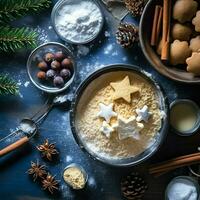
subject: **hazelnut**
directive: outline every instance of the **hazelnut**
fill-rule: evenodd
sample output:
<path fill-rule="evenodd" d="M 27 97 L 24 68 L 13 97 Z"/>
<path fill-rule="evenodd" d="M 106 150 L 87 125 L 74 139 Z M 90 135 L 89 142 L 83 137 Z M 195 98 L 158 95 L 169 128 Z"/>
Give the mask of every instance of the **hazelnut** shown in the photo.
<path fill-rule="evenodd" d="M 61 62 L 61 66 L 64 68 L 71 68 L 72 67 L 72 63 L 71 59 L 67 58 L 66 58 Z"/>
<path fill-rule="evenodd" d="M 48 66 L 46 62 L 44 61 L 38 63 L 38 68 L 41 70 L 46 71 L 48 68 Z"/>
<path fill-rule="evenodd" d="M 69 79 L 71 77 L 71 73 L 69 69 L 62 69 L 60 72 L 60 76 L 64 78 L 65 79 Z"/>
<path fill-rule="evenodd" d="M 62 87 L 64 85 L 64 81 L 62 77 L 58 76 L 55 77 L 53 82 L 55 86 L 60 87 Z"/>
<path fill-rule="evenodd" d="M 51 64 L 51 68 L 55 70 L 61 69 L 60 68 L 60 62 L 59 62 L 56 60 L 54 60 Z"/>
<path fill-rule="evenodd" d="M 37 73 L 37 76 L 38 78 L 43 80 L 46 79 L 46 73 L 42 71 L 41 71 Z"/>
<path fill-rule="evenodd" d="M 56 74 L 56 73 L 53 69 L 49 69 L 46 73 L 47 78 L 53 78 Z"/>
<path fill-rule="evenodd" d="M 47 63 L 51 63 L 55 58 L 54 54 L 52 53 L 47 53 L 46 55 L 45 53 L 44 59 Z"/>

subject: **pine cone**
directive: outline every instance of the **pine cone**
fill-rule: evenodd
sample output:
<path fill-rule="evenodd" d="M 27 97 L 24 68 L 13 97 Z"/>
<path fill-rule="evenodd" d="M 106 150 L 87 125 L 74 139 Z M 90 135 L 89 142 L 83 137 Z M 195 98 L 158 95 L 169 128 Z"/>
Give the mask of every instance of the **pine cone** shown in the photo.
<path fill-rule="evenodd" d="M 144 194 L 147 189 L 148 188 L 146 183 L 142 177 L 137 173 L 134 173 L 134 172 L 129 175 L 123 178 L 121 182 L 121 191 L 124 197 L 129 200 L 140 200 L 142 199 Z"/>
<path fill-rule="evenodd" d="M 124 0 L 126 7 L 131 13 L 133 16 L 140 16 L 142 14 L 144 7 L 145 3 L 144 0 Z"/>
<path fill-rule="evenodd" d="M 129 48 L 133 46 L 135 42 L 137 42 L 139 38 L 138 34 L 138 30 L 134 25 L 126 23 L 120 23 L 119 28 L 118 26 L 118 31 L 116 33 L 116 37 L 117 43 L 121 45 L 121 46 L 125 48 Z"/>

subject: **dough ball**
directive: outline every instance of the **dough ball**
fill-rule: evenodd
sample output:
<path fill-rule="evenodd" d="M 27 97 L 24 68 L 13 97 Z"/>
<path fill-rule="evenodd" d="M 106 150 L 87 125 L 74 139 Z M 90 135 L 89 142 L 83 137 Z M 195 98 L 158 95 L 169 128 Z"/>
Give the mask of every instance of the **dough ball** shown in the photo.
<path fill-rule="evenodd" d="M 200 36 L 198 36 L 196 37 L 191 39 L 190 42 L 190 49 L 193 51 L 191 52 L 196 52 L 200 50 Z"/>
<path fill-rule="evenodd" d="M 192 0 L 177 0 L 174 5 L 173 10 L 173 18 L 177 20 L 181 23 L 184 23 L 188 21 L 192 21 L 191 20 L 195 14 L 197 10 L 198 4 L 196 1 Z"/>
<path fill-rule="evenodd" d="M 187 63 L 186 62 L 186 60 L 191 54 L 191 49 L 190 49 L 187 41 L 183 41 L 175 40 L 170 46 L 170 61 L 172 65 L 183 64 Z"/>
<path fill-rule="evenodd" d="M 195 31 L 198 32 L 200 32 L 200 11 L 197 11 L 196 16 L 193 18 L 192 23 L 195 27 Z"/>
<path fill-rule="evenodd" d="M 176 40 L 185 41 L 189 41 L 190 37 L 192 33 L 192 29 L 188 26 L 183 24 L 177 23 L 175 23 L 172 28 L 172 37 L 174 40 L 178 39 Z"/>
<path fill-rule="evenodd" d="M 200 75 L 200 52 L 194 52 L 191 57 L 187 58 L 186 62 L 187 64 L 187 71 L 196 75 Z"/>

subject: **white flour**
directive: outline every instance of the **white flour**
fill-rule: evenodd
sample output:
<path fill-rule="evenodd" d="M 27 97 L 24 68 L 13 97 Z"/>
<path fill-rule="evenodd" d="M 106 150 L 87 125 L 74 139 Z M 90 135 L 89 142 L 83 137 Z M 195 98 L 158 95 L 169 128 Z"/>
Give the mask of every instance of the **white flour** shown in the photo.
<path fill-rule="evenodd" d="M 56 27 L 59 33 L 65 38 L 73 42 L 78 43 L 82 43 L 86 42 L 97 35 L 99 33 L 101 26 L 103 18 L 100 10 L 97 5 L 93 2 L 88 0 L 84 1 L 80 0 L 68 0 L 63 3 L 58 10 L 58 13 L 56 17 L 55 16 L 55 21 Z"/>

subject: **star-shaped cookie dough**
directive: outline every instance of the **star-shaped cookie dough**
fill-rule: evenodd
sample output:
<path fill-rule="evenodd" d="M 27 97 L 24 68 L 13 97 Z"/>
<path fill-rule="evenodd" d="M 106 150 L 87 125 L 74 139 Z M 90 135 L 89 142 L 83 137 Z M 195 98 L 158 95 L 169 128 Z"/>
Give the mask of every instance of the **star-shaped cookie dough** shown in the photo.
<path fill-rule="evenodd" d="M 114 132 L 114 128 L 111 126 L 105 121 L 103 121 L 103 123 L 100 129 L 101 132 L 108 138 L 112 137 L 111 136 L 111 133 Z"/>
<path fill-rule="evenodd" d="M 118 116 L 117 115 L 117 113 L 113 111 L 113 103 L 112 103 L 108 105 L 106 105 L 102 103 L 100 103 L 99 105 L 100 109 L 100 112 L 96 115 L 99 117 L 101 117 L 105 119 L 107 123 L 109 123 L 111 118 L 114 117 Z"/>
<path fill-rule="evenodd" d="M 129 103 L 131 103 L 131 94 L 136 92 L 140 89 L 134 86 L 130 85 L 130 81 L 128 76 L 126 76 L 122 81 L 118 82 L 112 82 L 110 83 L 111 87 L 115 90 L 113 98 L 114 100 L 122 98 Z"/>
<path fill-rule="evenodd" d="M 136 112 L 138 116 L 137 115 L 136 119 L 138 122 L 145 121 L 147 123 L 151 114 L 153 113 L 149 112 L 148 106 L 144 105 L 142 109 L 136 109 Z"/>
<path fill-rule="evenodd" d="M 139 133 L 144 127 L 145 126 L 141 123 L 138 123 L 136 120 L 135 116 L 133 116 L 128 119 L 124 119 L 123 117 L 119 116 L 118 115 L 118 120 L 117 124 L 113 125 L 113 128 L 118 132 L 118 136 L 120 140 L 122 140 L 130 137 L 136 140 L 138 140 L 140 139 L 140 135 Z"/>

